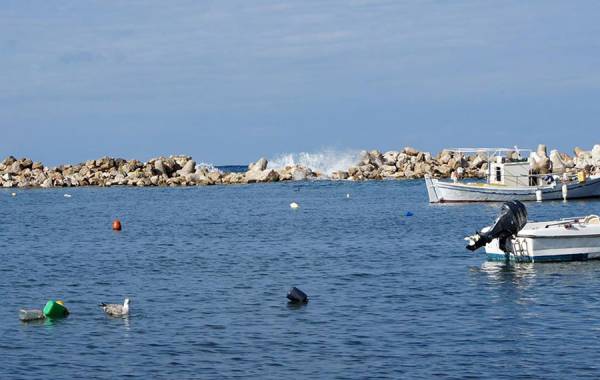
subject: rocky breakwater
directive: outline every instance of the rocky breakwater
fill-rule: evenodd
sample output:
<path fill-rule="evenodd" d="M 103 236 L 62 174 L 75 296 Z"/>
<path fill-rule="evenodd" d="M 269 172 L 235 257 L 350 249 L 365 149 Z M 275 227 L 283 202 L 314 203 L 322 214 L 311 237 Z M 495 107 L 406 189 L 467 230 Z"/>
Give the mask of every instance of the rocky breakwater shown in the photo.
<path fill-rule="evenodd" d="M 203 185 L 259 183 L 285 181 L 299 181 L 315 179 L 350 180 L 411 179 L 423 178 L 426 174 L 437 178 L 450 177 L 455 173 L 462 178 L 482 178 L 486 176 L 489 164 L 487 154 L 482 152 L 471 155 L 445 150 L 434 156 L 428 152 L 422 152 L 410 147 L 406 147 L 400 151 L 390 151 L 383 153 L 376 150 L 362 152 L 359 162 L 346 170 L 342 170 L 331 173 L 320 173 L 299 165 L 292 165 L 281 168 L 270 168 L 267 160 L 263 158 L 249 165 L 246 172 L 235 172 L 225 173 L 215 169 L 196 164 L 192 157 L 183 155 L 155 158 L 145 162 L 106 157 L 73 165 L 62 165 L 51 168 L 27 158 L 17 159 L 11 155 L 0 162 L 0 187 L 45 187 L 106 186 L 189 186 Z M 554 173 L 558 174 L 584 171 L 593 175 L 600 175 L 600 145 L 596 145 L 588 151 L 575 147 L 573 157 L 553 149 L 548 156 L 545 144 L 540 146 L 531 155 L 533 170 L 539 174 Z M 522 158 L 515 152 L 509 152 L 507 156 L 510 161 Z"/>
<path fill-rule="evenodd" d="M 411 147 L 406 147 L 400 151 L 390 151 L 383 153 L 377 150 L 362 152 L 360 164 L 351 167 L 346 171 L 337 171 L 330 175 L 332 179 L 366 180 L 389 179 L 410 179 L 423 178 L 426 174 L 435 177 L 449 177 L 454 170 L 460 172 L 462 177 L 479 178 L 485 176 L 488 166 L 487 157 L 484 153 L 468 156 L 460 153 L 444 150 L 435 156 L 428 152 L 419 151 Z"/>
<path fill-rule="evenodd" d="M 40 162 L 34 162 L 27 158 L 18 159 L 10 156 L 0 162 L 0 186 L 5 187 L 44 187 L 109 186 L 121 185 L 132 186 L 178 186 L 221 183 L 225 180 L 230 180 L 223 173 L 203 167 L 197 167 L 196 163 L 190 156 L 172 156 L 167 158 L 161 157 L 145 162 L 106 157 L 73 165 L 62 165 L 50 168 L 45 166 Z"/>
<path fill-rule="evenodd" d="M 466 155 L 464 153 L 444 150 L 434 156 L 430 153 L 419 151 L 411 147 L 406 147 L 400 151 L 390 151 L 383 153 L 377 150 L 361 152 L 361 160 L 359 164 L 350 168 L 346 171 L 337 171 L 330 175 L 332 179 L 366 180 L 389 179 L 415 179 L 422 178 L 426 175 L 439 178 L 451 177 L 454 172 L 461 178 L 484 178 L 487 174 L 489 165 L 487 152 L 482 152 Z M 553 149 L 548 155 L 546 145 L 540 144 L 535 152 L 531 152 L 530 157 L 522 157 L 515 151 L 506 153 L 506 158 L 510 161 L 515 161 L 530 158 L 533 173 L 542 175 L 550 173 L 559 174 L 573 174 L 579 171 L 584 171 L 592 175 L 600 175 L 600 145 L 596 145 L 588 151 L 575 147 L 573 157 Z"/>
<path fill-rule="evenodd" d="M 319 175 L 306 168 L 298 166 L 291 166 L 275 169 L 267 169 L 268 161 L 263 158 L 256 162 L 249 165 L 247 172 L 243 173 L 225 173 L 215 169 L 199 165 L 189 156 L 180 155 L 176 156 L 154 158 L 146 162 L 117 158 L 105 157 L 73 165 L 62 165 L 51 168 L 27 158 L 18 159 L 12 156 L 5 158 L 0 164 L 0 186 L 8 188 L 15 187 L 25 188 L 30 187 L 40 187 L 44 188 L 55 187 L 101 186 L 184 186 L 270 182 L 293 180 L 299 181 L 318 177 Z"/>

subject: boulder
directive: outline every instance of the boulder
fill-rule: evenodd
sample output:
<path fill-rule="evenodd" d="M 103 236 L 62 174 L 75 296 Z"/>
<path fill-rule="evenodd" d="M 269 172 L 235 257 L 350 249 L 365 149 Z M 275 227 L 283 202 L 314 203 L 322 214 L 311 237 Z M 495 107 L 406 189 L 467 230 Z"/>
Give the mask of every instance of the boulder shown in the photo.
<path fill-rule="evenodd" d="M 440 155 L 439 160 L 442 164 L 447 164 L 450 160 L 452 157 L 451 153 L 445 150 L 444 149 Z"/>
<path fill-rule="evenodd" d="M 568 154 L 564 153 L 560 153 L 560 156 L 562 161 L 567 169 L 570 169 L 575 167 L 575 163 L 574 161 Z"/>
<path fill-rule="evenodd" d="M 539 174 L 546 174 L 550 172 L 551 162 L 549 158 L 544 156 L 545 157 L 537 157 L 533 156 L 535 157 L 533 160 L 532 164 L 532 168 Z"/>
<path fill-rule="evenodd" d="M 383 164 L 383 155 L 378 150 L 374 150 L 370 152 L 369 153 L 369 163 L 375 167 L 375 168 L 379 168 L 384 165 Z"/>
<path fill-rule="evenodd" d="M 254 170 L 258 171 L 262 171 L 266 169 L 268 165 L 268 162 L 266 158 L 260 158 L 259 160 L 254 163 L 249 164 L 248 168 L 250 171 Z"/>
<path fill-rule="evenodd" d="M 591 153 L 591 157 L 595 165 L 596 165 L 600 164 L 600 145 L 597 144 L 593 146 Z"/>
<path fill-rule="evenodd" d="M 402 152 L 409 156 L 417 156 L 419 152 L 414 148 L 412 147 L 405 147 Z"/>
<path fill-rule="evenodd" d="M 353 177 L 360 173 L 360 171 L 358 167 L 353 166 L 353 167 L 348 168 L 348 174 Z"/>
<path fill-rule="evenodd" d="M 332 173 L 331 178 L 335 180 L 345 180 L 349 178 L 349 173 L 345 171 L 343 171 L 339 170 L 341 171 L 336 171 Z"/>
<path fill-rule="evenodd" d="M 399 152 L 395 151 L 389 151 L 382 155 L 383 161 L 383 163 L 386 165 L 394 165 L 395 167 L 395 164 L 398 158 L 399 154 Z"/>
<path fill-rule="evenodd" d="M 21 163 L 18 161 L 14 161 L 8 168 L 6 171 L 7 173 L 14 174 L 19 174 L 21 171 Z"/>
<path fill-rule="evenodd" d="M 564 173 L 566 169 L 566 165 L 563 161 L 561 156 L 557 150 L 551 150 L 550 154 L 550 158 L 552 170 L 553 173 L 560 174 Z"/>
<path fill-rule="evenodd" d="M 404 153 L 400 153 L 397 158 L 396 162 L 396 166 L 400 168 L 399 164 L 403 164 L 410 161 L 410 156 Z"/>
<path fill-rule="evenodd" d="M 451 167 L 446 164 L 443 164 L 439 166 L 434 169 L 443 177 L 447 177 L 451 174 L 452 170 Z"/>
<path fill-rule="evenodd" d="M 545 144 L 539 144 L 537 148 L 536 152 L 539 157 L 547 157 L 547 148 Z"/>
<path fill-rule="evenodd" d="M 585 153 L 585 152 L 586 151 L 579 147 L 575 147 L 573 151 L 574 151 L 575 158 L 577 158 L 581 155 Z"/>
<path fill-rule="evenodd" d="M 245 177 L 247 183 L 266 182 L 274 182 L 279 180 L 279 176 L 277 172 L 273 169 L 269 169 L 259 170 L 254 169 L 246 172 Z M 261 166 L 253 166 L 256 168 Z"/>
<path fill-rule="evenodd" d="M 382 168 L 383 172 L 392 174 L 396 172 L 397 171 L 397 167 L 394 165 L 383 165 Z"/>
<path fill-rule="evenodd" d="M 18 160 L 13 156 L 8 156 L 2 161 L 2 165 L 8 167 L 14 163 L 14 162 Z"/>
<path fill-rule="evenodd" d="M 364 174 L 365 173 L 369 173 L 375 170 L 375 166 L 371 164 L 365 164 L 367 165 L 363 165 L 359 166 L 360 171 Z"/>
<path fill-rule="evenodd" d="M 185 163 L 181 169 L 177 171 L 177 174 L 181 176 L 185 176 L 189 174 L 191 174 L 195 172 L 196 163 L 194 160 L 190 160 L 186 162 Z"/>
<path fill-rule="evenodd" d="M 483 164 L 486 161 L 480 156 L 478 155 L 477 154 L 469 164 L 469 167 L 472 168 L 480 168 Z"/>
<path fill-rule="evenodd" d="M 207 178 L 213 183 L 221 183 L 222 181 L 222 175 L 220 172 L 216 171 L 212 171 L 208 173 Z"/>
<path fill-rule="evenodd" d="M 21 161 L 21 165 L 22 169 L 30 169 L 32 168 L 33 162 L 32 160 L 27 158 L 23 158 Z"/>
<path fill-rule="evenodd" d="M 161 160 L 164 171 L 164 174 L 168 176 L 169 177 L 175 172 L 180 169 L 180 167 L 174 159 L 170 158 L 162 160 Z"/>
<path fill-rule="evenodd" d="M 291 179 L 294 181 L 302 181 L 307 179 L 311 173 L 310 169 L 298 166 L 296 166 L 291 169 Z"/>
<path fill-rule="evenodd" d="M 154 168 L 158 173 L 160 175 L 167 175 L 169 174 L 166 169 L 161 159 L 156 159 L 158 160 L 154 161 Z"/>

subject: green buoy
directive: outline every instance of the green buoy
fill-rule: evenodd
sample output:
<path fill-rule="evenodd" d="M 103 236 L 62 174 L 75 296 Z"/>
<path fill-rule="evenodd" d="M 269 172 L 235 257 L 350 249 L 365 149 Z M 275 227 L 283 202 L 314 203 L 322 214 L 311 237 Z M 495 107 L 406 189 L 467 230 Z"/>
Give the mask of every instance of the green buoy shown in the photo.
<path fill-rule="evenodd" d="M 69 312 L 67 308 L 64 305 L 62 301 L 49 300 L 45 306 L 43 310 L 45 317 L 54 319 L 61 318 L 68 316 Z"/>

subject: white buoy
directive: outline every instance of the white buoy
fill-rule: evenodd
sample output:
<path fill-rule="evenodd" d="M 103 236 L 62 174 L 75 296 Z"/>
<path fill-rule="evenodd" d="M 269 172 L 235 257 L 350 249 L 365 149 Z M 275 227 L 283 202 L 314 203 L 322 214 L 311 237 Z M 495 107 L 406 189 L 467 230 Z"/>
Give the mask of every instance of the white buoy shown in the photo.
<path fill-rule="evenodd" d="M 14 192 L 12 192 L 11 195 L 12 197 L 16 197 L 17 194 Z"/>
<path fill-rule="evenodd" d="M 295 209 L 299 208 L 299 204 L 295 203 L 297 202 L 294 202 L 290 203 L 290 208 Z"/>
<path fill-rule="evenodd" d="M 567 201 L 568 189 L 568 188 L 567 184 L 563 184 L 562 187 L 562 193 L 563 201 Z"/>
<path fill-rule="evenodd" d="M 538 202 L 542 202 L 542 191 L 541 189 L 537 189 L 535 192 L 536 197 L 536 201 Z"/>
<path fill-rule="evenodd" d="M 73 197 L 69 194 L 64 194 L 64 197 L 66 198 L 70 198 Z"/>
<path fill-rule="evenodd" d="M 348 192 L 346 195 L 346 198 L 350 198 L 350 194 Z"/>

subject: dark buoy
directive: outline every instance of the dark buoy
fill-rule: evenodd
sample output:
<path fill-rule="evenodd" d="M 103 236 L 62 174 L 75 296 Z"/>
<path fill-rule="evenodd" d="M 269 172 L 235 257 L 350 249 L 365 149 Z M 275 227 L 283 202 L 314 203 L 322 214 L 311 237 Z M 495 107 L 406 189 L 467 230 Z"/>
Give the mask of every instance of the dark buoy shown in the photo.
<path fill-rule="evenodd" d="M 411 212 L 409 211 L 407 212 L 406 212 L 405 216 L 408 217 L 415 215 Z"/>
<path fill-rule="evenodd" d="M 112 229 L 116 231 L 121 231 L 122 228 L 120 220 L 117 219 L 113 221 L 112 225 Z"/>
<path fill-rule="evenodd" d="M 298 304 L 301 303 L 307 303 L 308 301 L 308 297 L 304 292 L 299 289 L 295 287 L 292 287 L 288 292 L 287 297 L 290 301 L 290 303 Z"/>

